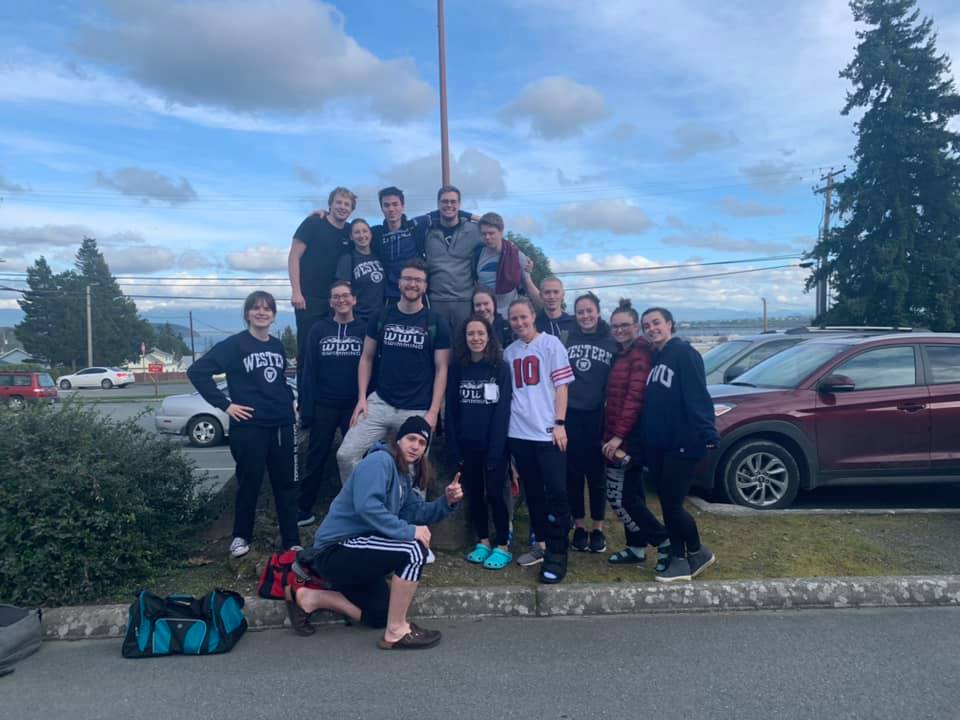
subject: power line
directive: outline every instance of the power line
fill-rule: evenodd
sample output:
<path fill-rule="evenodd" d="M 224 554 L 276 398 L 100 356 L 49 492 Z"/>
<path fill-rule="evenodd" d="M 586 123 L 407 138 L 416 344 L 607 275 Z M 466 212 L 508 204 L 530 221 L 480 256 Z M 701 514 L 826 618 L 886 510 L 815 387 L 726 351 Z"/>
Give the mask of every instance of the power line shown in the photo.
<path fill-rule="evenodd" d="M 691 280 L 700 280 L 772 270 L 799 267 L 799 264 L 787 264 L 781 265 L 718 273 L 691 276 L 668 278 L 654 280 L 640 281 L 594 286 L 587 286 L 571 288 L 565 288 L 566 291 L 592 290 L 617 287 L 624 287 L 644 285 Z"/>
<path fill-rule="evenodd" d="M 751 258 L 739 260 L 705 262 L 643 267 L 636 266 L 614 269 L 579 270 L 575 271 L 558 271 L 552 274 L 557 275 L 570 276 L 577 275 L 618 274 L 623 273 L 641 271 L 671 269 L 686 268 L 706 266 L 739 264 L 751 262 L 763 262 L 790 259 L 799 259 L 803 256 L 799 253 L 785 255 Z"/>

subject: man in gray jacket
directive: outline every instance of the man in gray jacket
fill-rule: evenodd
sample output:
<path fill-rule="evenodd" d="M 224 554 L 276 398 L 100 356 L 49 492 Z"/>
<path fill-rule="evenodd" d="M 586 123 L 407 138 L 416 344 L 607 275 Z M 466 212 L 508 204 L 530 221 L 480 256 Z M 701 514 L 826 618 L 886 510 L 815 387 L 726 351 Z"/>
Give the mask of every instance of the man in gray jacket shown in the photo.
<path fill-rule="evenodd" d="M 425 246 L 429 275 L 429 299 L 431 310 L 448 321 L 451 329 L 451 337 L 455 337 L 472 311 L 472 294 L 475 281 L 474 266 L 476 249 L 484 244 L 478 226 L 475 222 L 461 219 L 459 214 L 461 198 L 460 189 L 449 185 L 440 188 L 438 192 L 439 224 L 431 227 L 426 234 Z"/>

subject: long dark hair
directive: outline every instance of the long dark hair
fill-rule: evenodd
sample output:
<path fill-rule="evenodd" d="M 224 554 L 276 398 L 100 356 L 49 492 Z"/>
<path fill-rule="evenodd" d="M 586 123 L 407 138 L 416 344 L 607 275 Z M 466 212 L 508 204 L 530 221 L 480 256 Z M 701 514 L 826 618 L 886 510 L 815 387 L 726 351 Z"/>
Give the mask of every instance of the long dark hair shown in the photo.
<path fill-rule="evenodd" d="M 392 457 L 398 472 L 402 475 L 410 475 L 413 486 L 426 491 L 434 477 L 434 470 L 428 456 L 429 446 L 425 451 L 422 457 L 416 464 L 411 473 L 411 467 L 406 461 L 398 445 L 399 438 L 394 437 L 387 446 L 386 450 Z"/>
<path fill-rule="evenodd" d="M 484 327 L 488 336 L 488 342 L 483 354 L 483 360 L 495 366 L 502 360 L 502 350 L 499 339 L 495 333 L 491 323 L 475 312 L 466 321 L 456 339 L 455 348 L 455 361 L 464 366 L 469 365 L 472 361 L 472 355 L 466 340 L 466 328 L 472 322 L 480 322 Z"/>
<path fill-rule="evenodd" d="M 665 322 L 669 323 L 671 327 L 671 334 L 675 333 L 675 327 L 673 315 L 670 311 L 662 307 L 650 307 L 643 311 L 641 315 L 641 319 L 649 314 L 655 313 L 660 313 Z"/>

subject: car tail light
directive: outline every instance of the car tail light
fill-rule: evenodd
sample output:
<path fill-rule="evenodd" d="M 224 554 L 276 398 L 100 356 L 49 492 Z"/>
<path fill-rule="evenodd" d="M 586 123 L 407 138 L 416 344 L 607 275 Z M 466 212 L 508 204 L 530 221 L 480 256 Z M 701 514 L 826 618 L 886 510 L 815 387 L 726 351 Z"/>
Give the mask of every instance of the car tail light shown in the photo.
<path fill-rule="evenodd" d="M 122 378 L 127 376 L 127 373 L 123 372 L 119 372 L 115 374 L 118 378 Z"/>

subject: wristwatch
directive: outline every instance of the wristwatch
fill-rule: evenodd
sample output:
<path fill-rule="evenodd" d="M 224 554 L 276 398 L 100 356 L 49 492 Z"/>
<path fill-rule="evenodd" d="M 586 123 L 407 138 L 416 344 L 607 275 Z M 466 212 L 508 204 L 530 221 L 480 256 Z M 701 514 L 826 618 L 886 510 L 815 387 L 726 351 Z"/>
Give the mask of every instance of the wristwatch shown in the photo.
<path fill-rule="evenodd" d="M 563 427 L 565 426 L 565 420 L 563 419 L 555 419 L 554 425 L 556 426 Z"/>

